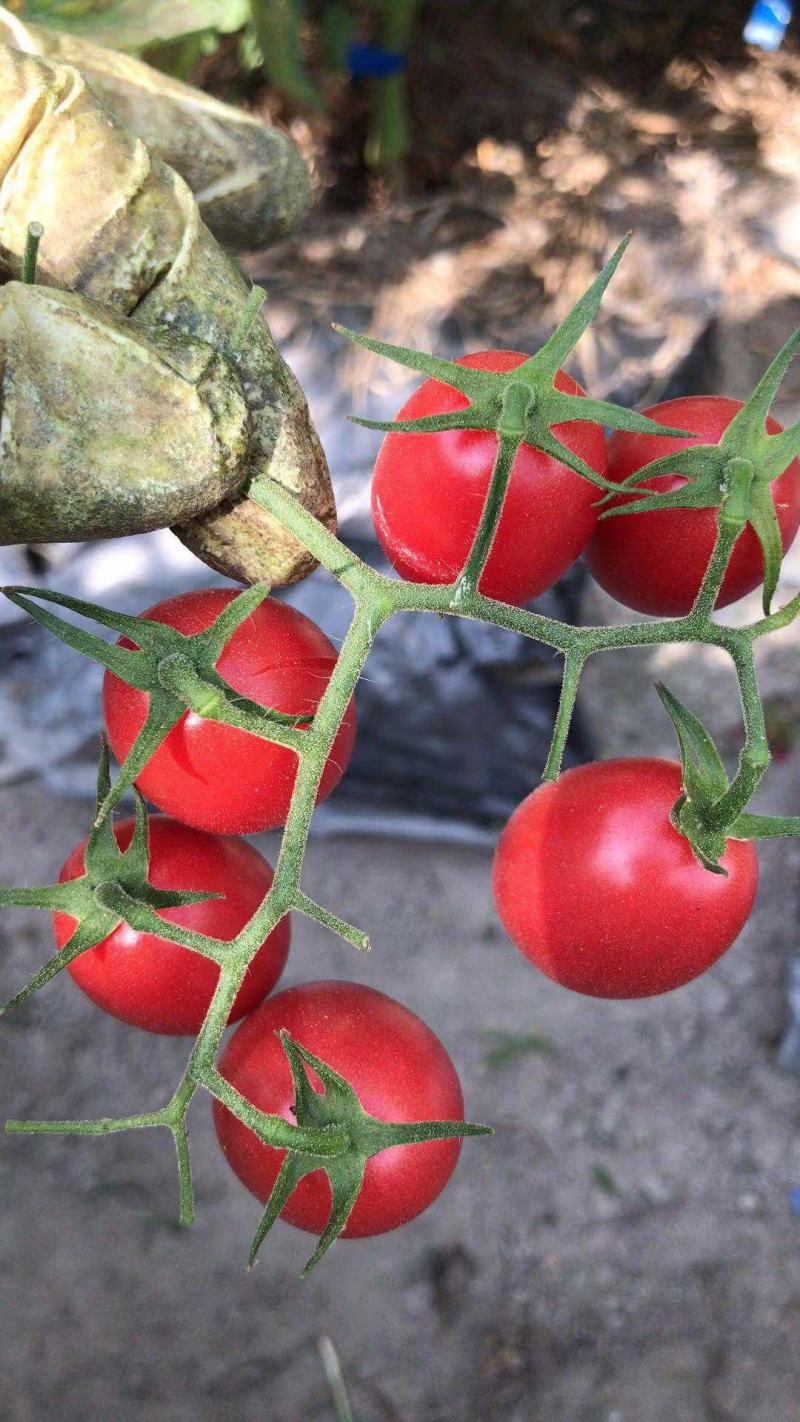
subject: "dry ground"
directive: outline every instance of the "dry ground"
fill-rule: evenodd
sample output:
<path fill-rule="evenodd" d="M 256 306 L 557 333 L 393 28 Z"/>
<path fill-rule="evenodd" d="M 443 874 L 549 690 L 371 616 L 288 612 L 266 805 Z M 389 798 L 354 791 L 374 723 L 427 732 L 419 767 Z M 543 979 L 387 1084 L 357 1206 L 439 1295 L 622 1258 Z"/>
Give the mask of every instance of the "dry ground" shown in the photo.
<path fill-rule="evenodd" d="M 460 1069 L 472 1118 L 495 1123 L 496 1139 L 466 1145 L 452 1186 L 423 1219 L 404 1231 L 371 1243 L 340 1244 L 308 1282 L 297 1278 L 309 1239 L 280 1225 L 252 1275 L 243 1268 L 258 1209 L 218 1156 L 205 1100 L 193 1114 L 199 1219 L 188 1234 L 176 1231 L 174 1169 L 169 1142 L 148 1134 L 99 1142 L 7 1139 L 0 1150 L 1 1234 L 0 1416 L 7 1422 L 67 1422 L 113 1416 L 116 1422 L 288 1422 L 333 1416 L 314 1350 L 318 1333 L 331 1332 L 350 1378 L 358 1422 L 713 1422 L 794 1422 L 800 1388 L 800 1220 L 790 1208 L 790 1189 L 800 1183 L 799 1083 L 774 1067 L 773 1053 L 785 1014 L 781 987 L 788 945 L 797 937 L 799 847 L 770 845 L 757 912 L 736 948 L 706 977 L 683 991 L 648 1003 L 598 1004 L 560 990 L 534 973 L 505 940 L 492 914 L 486 852 L 332 837 L 311 843 L 307 888 L 372 932 L 376 947 L 368 962 L 306 922 L 298 924 L 287 980 L 347 974 L 389 990 L 424 1015 L 444 1038 Z M 3 1115 L 90 1115 L 132 1110 L 165 1099 L 187 1050 L 181 1041 L 154 1039 L 106 1019 L 64 978 L 0 1033 Z M 0 881 L 40 881 L 51 876 L 85 820 L 86 806 L 55 798 L 33 782 L 1 792 Z M 3 917 L 2 988 L 8 993 L 50 949 L 44 916 L 19 913 Z M 491 1066 L 488 1028 L 544 1038 L 540 1049 Z M 800 763 L 795 756 L 773 780 L 773 804 L 800 799 Z"/>

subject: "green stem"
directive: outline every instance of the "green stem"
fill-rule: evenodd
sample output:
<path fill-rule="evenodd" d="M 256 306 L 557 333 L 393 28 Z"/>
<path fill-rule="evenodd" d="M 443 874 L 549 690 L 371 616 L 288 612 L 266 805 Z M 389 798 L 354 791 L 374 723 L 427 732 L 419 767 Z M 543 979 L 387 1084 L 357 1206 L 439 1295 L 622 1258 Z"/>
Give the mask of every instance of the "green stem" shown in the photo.
<path fill-rule="evenodd" d="M 267 298 L 267 290 L 255 284 L 251 289 L 228 344 L 228 353 L 235 354 L 242 348 L 259 311 Z"/>
<path fill-rule="evenodd" d="M 248 489 L 248 496 L 280 521 L 327 570 L 354 596 L 367 597 L 383 583 L 389 581 L 371 569 L 353 553 L 290 493 L 274 479 L 254 479 Z"/>
<path fill-rule="evenodd" d="M 369 166 L 390 169 L 397 166 L 407 154 L 410 144 L 410 128 L 407 99 L 407 76 L 404 71 L 372 82 L 373 99 L 369 134 L 366 142 L 365 159 Z M 382 47 L 389 52 L 405 54 L 409 46 L 418 0 L 382 0 L 380 38 Z"/>
<path fill-rule="evenodd" d="M 5 1131 L 9 1134 L 59 1134 L 101 1136 L 136 1129 L 164 1126 L 168 1124 L 164 1111 L 160 1110 L 121 1118 L 103 1118 L 96 1120 L 80 1121 L 58 1120 L 6 1120 Z"/>
<path fill-rule="evenodd" d="M 39 887 L 4 887 L 0 892 L 0 905 L 8 907 L 54 908 L 68 911 L 62 884 Z"/>
<path fill-rule="evenodd" d="M 726 831 L 744 810 L 755 792 L 770 762 L 771 757 L 762 704 L 756 676 L 753 647 L 750 641 L 737 638 L 729 648 L 738 679 L 744 720 L 745 742 L 740 757 L 737 772 L 727 791 L 715 802 L 703 817 L 704 823 L 712 830 Z"/>
<path fill-rule="evenodd" d="M 212 938 L 163 918 L 157 911 L 141 901 L 135 899 L 119 884 L 110 883 L 97 886 L 94 896 L 102 906 L 108 908 L 122 920 L 139 931 L 157 935 L 197 953 L 221 966 L 225 963 L 230 949 L 229 942 Z"/>
<path fill-rule="evenodd" d="M 550 749 L 542 778 L 544 782 L 556 780 L 559 776 L 576 701 L 578 687 L 587 654 L 582 648 L 576 647 L 566 653 L 559 702 Z"/>
<path fill-rule="evenodd" d="M 133 785 L 155 751 L 184 713 L 184 708 L 176 707 L 173 714 L 163 718 L 154 713 L 153 707 L 149 706 L 146 718 L 129 750 L 109 791 L 98 808 L 94 822 L 94 829 L 99 828 L 115 808 L 127 790 Z"/>
<path fill-rule="evenodd" d="M 734 522 L 720 519 L 718 523 L 715 546 L 700 588 L 690 614 L 691 618 L 698 621 L 708 619 L 714 609 L 734 546 L 741 533 L 743 525 L 739 522 Z"/>
<path fill-rule="evenodd" d="M 312 733 L 313 745 L 300 764 L 284 832 L 272 890 L 284 896 L 286 904 L 294 904 L 297 896 L 305 848 L 319 784 L 331 746 L 347 710 L 379 626 L 388 613 L 363 604 L 357 606 L 334 669 L 316 711 Z"/>
<path fill-rule="evenodd" d="M 258 1110 L 215 1069 L 205 1069 L 200 1080 L 208 1091 L 262 1138 L 275 1148 L 287 1148 L 315 1156 L 335 1157 L 347 1147 L 347 1140 L 344 1131 L 336 1127 L 311 1128 L 295 1126 L 278 1116 L 267 1114 Z"/>
<path fill-rule="evenodd" d="M 187 707 L 199 716 L 227 724 L 274 743 L 288 747 L 301 757 L 306 747 L 304 732 L 292 724 L 285 724 L 293 719 L 284 713 L 273 712 L 243 698 L 235 702 L 229 701 L 221 688 L 206 680 L 194 668 L 188 658 L 179 653 L 173 653 L 160 662 L 158 668 L 159 680 L 163 686 L 184 701 Z"/>
<path fill-rule="evenodd" d="M 294 906 L 325 923 L 361 948 L 366 947 L 364 936 L 308 899 L 298 887 L 317 790 L 332 743 L 347 709 L 382 616 L 369 606 L 358 606 L 307 737 L 305 753 L 299 764 L 273 884 L 259 908 L 230 946 L 206 1019 L 196 1040 L 180 1091 L 191 1082 L 203 1086 L 272 1144 L 301 1150 L 306 1139 L 299 1128 L 259 1112 L 226 1082 L 213 1064 L 234 1000 L 252 958 L 284 913 Z M 311 1132 L 307 1149 L 316 1154 L 336 1153 L 336 1141 L 329 1138 L 329 1146 L 324 1149 L 318 1132 Z M 217 940 L 208 940 L 218 952 Z"/>
<path fill-rule="evenodd" d="M 472 548 L 462 573 L 456 585 L 454 604 L 456 610 L 475 595 L 492 546 L 520 441 L 515 435 L 499 439 L 497 455 L 487 498 Z"/>
<path fill-rule="evenodd" d="M 750 625 L 748 628 L 744 629 L 751 638 L 755 639 L 781 629 L 788 627 L 800 614 L 800 593 L 798 593 L 782 608 Z"/>
<path fill-rule="evenodd" d="M 293 904 L 293 908 L 320 923 L 341 937 L 360 951 L 369 951 L 371 947 L 369 937 L 364 933 L 337 916 L 331 913 L 311 899 L 304 893 L 298 892 Z"/>
<path fill-rule="evenodd" d="M 377 611 L 379 622 L 396 612 L 417 611 L 458 616 L 495 625 L 564 652 L 577 643 L 588 652 L 629 645 L 638 646 L 671 641 L 716 640 L 719 630 L 710 625 L 705 636 L 692 618 L 670 619 L 662 622 L 584 629 L 464 590 L 462 579 L 450 584 L 410 583 L 387 577 L 369 568 L 276 481 L 267 480 L 250 484 L 249 496 L 276 517 L 353 596 Z"/>
<path fill-rule="evenodd" d="M 504 392 L 503 407 L 498 425 L 498 446 L 488 490 L 474 540 L 463 571 L 456 585 L 455 606 L 475 595 L 493 544 L 517 453 L 525 433 L 526 420 L 534 398 L 531 388 L 521 383 L 511 383 Z"/>
<path fill-rule="evenodd" d="M 37 273 L 38 251 L 41 240 L 44 234 L 44 227 L 40 222 L 34 221 L 28 224 L 27 232 L 23 256 L 22 273 L 22 282 L 31 285 L 35 284 Z"/>
<path fill-rule="evenodd" d="M 297 104 L 320 112 L 323 106 L 320 95 L 309 78 L 301 55 L 300 38 L 300 11 L 297 0 L 250 0 L 251 21 L 265 72 L 280 94 Z"/>
<path fill-rule="evenodd" d="M 354 1422 L 354 1419 L 338 1355 L 332 1340 L 326 1336 L 321 1336 L 318 1340 L 318 1348 L 323 1368 L 330 1390 L 338 1422 Z"/>
<path fill-rule="evenodd" d="M 184 1118 L 173 1127 L 172 1132 L 175 1145 L 179 1180 L 179 1224 L 184 1227 L 191 1226 L 194 1218 L 194 1206 L 192 1176 L 187 1133 Z"/>

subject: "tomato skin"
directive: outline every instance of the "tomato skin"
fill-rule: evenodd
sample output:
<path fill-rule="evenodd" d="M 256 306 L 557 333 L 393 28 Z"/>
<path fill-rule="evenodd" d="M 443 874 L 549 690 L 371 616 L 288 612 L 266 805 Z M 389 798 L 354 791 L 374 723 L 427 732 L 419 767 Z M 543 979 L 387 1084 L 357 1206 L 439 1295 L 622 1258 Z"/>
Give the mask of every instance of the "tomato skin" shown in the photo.
<path fill-rule="evenodd" d="M 84 993 L 107 1013 L 131 1025 L 153 1032 L 172 1035 L 196 1034 L 200 1030 L 218 980 L 218 969 L 213 962 L 175 943 L 122 924 L 101 943 L 79 955 L 66 969 Z M 164 919 L 213 937 L 230 940 L 245 926 L 266 895 L 274 878 L 270 865 L 254 847 L 238 839 L 207 835 L 160 815 L 149 820 L 150 863 L 147 880 L 155 887 L 221 893 L 223 898 L 158 911 Z M 236 1021 L 257 1006 L 278 981 L 290 950 L 290 927 L 288 917 L 278 923 L 250 965 L 227 1020 Z M 60 871 L 60 883 L 83 874 L 85 841 L 75 848 Z M 59 950 L 65 946 L 76 923 L 69 914 L 53 914 L 55 941 Z M 130 845 L 135 823 L 132 818 L 115 826 L 115 838 L 123 849 Z"/>
<path fill-rule="evenodd" d="M 669 814 L 681 790 L 680 766 L 660 759 L 632 758 L 593 763 L 564 772 L 558 781 L 541 785 L 518 806 L 500 836 L 494 864 L 494 892 L 498 913 L 511 939 L 531 962 L 554 981 L 581 993 L 602 998 L 636 998 L 667 992 L 688 982 L 709 968 L 733 943 L 751 912 L 758 884 L 758 859 L 752 842 L 729 840 L 722 861 L 729 877 L 711 873 L 697 862 L 686 840 L 669 823 Z"/>
<path fill-rule="evenodd" d="M 497 451 L 495 432 L 469 430 L 419 434 L 386 434 L 377 458 L 372 483 L 372 517 L 381 546 L 397 571 L 406 579 L 435 584 L 453 582 L 463 568 L 476 533 Z M 520 605 L 548 589 L 581 554 L 595 527 L 601 490 L 556 460 L 525 444 L 518 451 L 493 546 L 478 588 L 485 596 Z M 468 401 L 458 390 L 428 378 L 400 409 L 397 419 L 409 419 L 466 408 Z M 605 434 L 595 423 L 572 421 L 553 427 L 553 433 L 600 474 L 606 470 Z M 515 351 L 490 351 L 463 357 L 457 364 L 485 370 L 510 371 L 529 357 Z M 559 371 L 555 388 L 569 394 L 586 394 L 572 378 Z"/>
<path fill-rule="evenodd" d="M 618 601 L 639 612 L 666 617 L 685 615 L 691 610 L 713 550 L 718 522 L 718 509 L 665 510 L 600 519 L 586 553 L 587 563 L 597 582 Z M 697 443 L 716 444 L 743 402 L 718 396 L 689 396 L 666 401 L 649 408 L 645 413 L 663 424 L 696 432 L 693 439 L 615 432 L 608 441 L 608 477 L 617 483 L 654 459 Z M 747 527 L 736 542 L 715 606 L 723 608 L 763 584 L 763 555 L 754 529 Z M 772 486 L 784 552 L 789 548 L 800 526 L 800 462 L 796 458 Z M 666 493 L 686 482 L 680 476 L 644 480 L 642 486 Z M 770 417 L 765 424 L 769 434 L 779 433 L 782 427 Z M 611 507 L 630 501 L 630 497 L 612 501 Z"/>
<path fill-rule="evenodd" d="M 248 733 L 187 712 L 157 749 L 136 781 L 139 790 L 164 812 L 198 829 L 225 834 L 256 833 L 285 823 L 298 764 L 292 750 L 260 739 Z M 262 704 L 287 713 L 315 712 L 337 659 L 333 644 L 311 620 L 289 605 L 267 598 L 234 633 L 215 666 L 237 691 Z M 104 711 L 109 740 L 118 761 L 123 761 L 146 717 L 149 697 L 107 672 L 104 681 Z M 232 589 L 213 588 L 193 591 L 164 600 L 141 615 L 190 635 L 205 629 L 238 594 Z M 316 802 L 324 800 L 339 782 L 347 766 L 355 737 L 355 711 L 351 702 L 336 737 L 321 780 Z M 120 645 L 134 645 L 123 637 Z"/>
<path fill-rule="evenodd" d="M 220 1060 L 220 1073 L 257 1107 L 294 1123 L 292 1075 L 276 1032 L 285 1027 L 296 1040 L 349 1081 L 367 1112 L 386 1121 L 463 1120 L 463 1099 L 458 1075 L 443 1045 L 427 1025 L 408 1009 L 382 993 L 362 985 L 336 981 L 318 981 L 287 989 L 268 1000 L 237 1029 Z M 375 1235 L 400 1227 L 425 1210 L 444 1188 L 456 1164 L 461 1146 L 457 1139 L 391 1147 L 368 1160 L 363 1187 L 342 1235 L 351 1238 Z M 213 1104 L 215 1126 L 222 1150 L 239 1179 L 262 1203 L 267 1201 L 287 1152 L 266 1146 L 216 1099 Z M 296 1227 L 320 1235 L 327 1224 L 331 1201 L 329 1182 L 322 1170 L 302 1178 L 280 1215 Z"/>

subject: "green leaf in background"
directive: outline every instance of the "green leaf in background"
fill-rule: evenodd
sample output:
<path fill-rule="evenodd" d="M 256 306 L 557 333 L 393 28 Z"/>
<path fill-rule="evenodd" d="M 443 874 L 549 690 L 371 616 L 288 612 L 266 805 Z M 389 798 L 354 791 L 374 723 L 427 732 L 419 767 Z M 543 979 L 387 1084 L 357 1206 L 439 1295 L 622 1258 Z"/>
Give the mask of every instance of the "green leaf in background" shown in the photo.
<path fill-rule="evenodd" d="M 591 1174 L 594 1185 L 604 1193 L 608 1195 L 615 1196 L 619 1195 L 619 1188 L 613 1175 L 607 1167 L 601 1164 L 597 1164 L 593 1166 Z"/>
<path fill-rule="evenodd" d="M 489 1048 L 484 1057 L 485 1065 L 491 1069 L 501 1069 L 528 1055 L 548 1053 L 553 1049 L 551 1041 L 543 1035 L 534 1032 L 518 1034 L 494 1029 L 485 1029 L 481 1034 L 486 1040 Z"/>
<path fill-rule="evenodd" d="M 213 29 L 225 33 L 233 32 L 245 26 L 249 16 L 248 0 L 28 0 L 17 10 L 26 20 L 86 37 L 98 43 L 121 49 L 137 49 L 199 31 Z"/>
<path fill-rule="evenodd" d="M 139 52 L 141 58 L 154 68 L 174 78 L 187 82 L 191 81 L 192 71 L 199 61 L 215 53 L 219 47 L 220 35 L 216 29 L 198 31 L 170 40 L 152 44 Z"/>

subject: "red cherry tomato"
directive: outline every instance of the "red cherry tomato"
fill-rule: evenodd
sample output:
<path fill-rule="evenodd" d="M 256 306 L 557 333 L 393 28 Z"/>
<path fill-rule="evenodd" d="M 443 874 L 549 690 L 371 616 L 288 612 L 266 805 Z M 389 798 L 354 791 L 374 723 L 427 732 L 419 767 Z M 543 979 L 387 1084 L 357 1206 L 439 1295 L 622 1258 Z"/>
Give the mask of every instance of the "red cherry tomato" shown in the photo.
<path fill-rule="evenodd" d="M 82 991 L 105 1012 L 133 1026 L 165 1034 L 198 1034 L 219 979 L 215 963 L 175 943 L 122 924 L 98 945 L 80 954 L 67 969 Z M 233 838 L 207 835 L 168 818 L 152 816 L 149 823 L 150 862 L 148 880 L 154 887 L 214 892 L 225 897 L 158 911 L 161 918 L 215 938 L 230 940 L 244 927 L 267 894 L 274 877 L 270 865 L 253 846 Z M 286 962 L 290 941 L 289 919 L 281 920 L 253 958 L 228 1019 L 234 1022 L 255 1007 L 277 983 Z M 83 874 L 85 840 L 72 851 L 59 876 L 61 883 Z M 64 948 L 76 924 L 73 917 L 58 912 L 54 916 L 54 933 L 58 949 Z M 121 848 L 128 848 L 135 824 L 129 819 L 115 826 L 115 836 Z"/>
<path fill-rule="evenodd" d="M 162 811 L 196 828 L 219 833 L 253 833 L 276 827 L 285 822 L 299 762 L 291 750 L 188 711 L 156 750 L 135 784 Z M 233 634 L 215 666 L 237 691 L 260 704 L 287 713 L 313 713 L 322 697 L 337 657 L 332 643 L 310 619 L 286 604 L 267 598 Z M 104 711 L 109 740 L 117 759 L 123 761 L 146 717 L 149 696 L 126 684 L 109 672 L 104 681 Z M 141 615 L 190 634 L 206 629 L 237 594 L 233 589 L 202 589 L 171 597 Z M 322 776 L 317 801 L 325 799 L 337 785 L 350 759 L 355 735 L 355 710 L 351 703 L 335 739 Z M 134 645 L 123 637 L 121 645 Z"/>
<path fill-rule="evenodd" d="M 433 584 L 453 582 L 465 564 L 478 526 L 496 454 L 498 438 L 494 432 L 469 430 L 419 434 L 387 434 L 379 451 L 372 482 L 372 512 L 377 535 L 388 558 L 403 578 Z M 478 588 L 485 596 L 520 605 L 548 589 L 581 554 L 595 526 L 600 489 L 556 460 L 528 445 L 522 445 L 517 454 L 495 539 Z M 397 413 L 400 420 L 465 409 L 468 403 L 458 390 L 428 378 Z M 557 438 L 599 473 L 605 472 L 605 442 L 602 429 L 594 423 L 572 421 L 552 428 Z M 465 356 L 457 363 L 474 368 L 503 372 L 514 369 L 528 357 L 518 352 L 494 351 Z M 559 371 L 555 388 L 569 394 L 585 394 L 572 378 Z"/>
<path fill-rule="evenodd" d="M 600 519 L 586 552 L 588 566 L 598 583 L 621 603 L 639 612 L 665 617 L 685 615 L 691 610 L 713 551 L 718 521 L 718 509 L 665 510 Z M 657 404 L 644 412 L 661 423 L 695 432 L 693 439 L 615 432 L 608 442 L 608 477 L 617 483 L 653 460 L 696 443 L 717 444 L 743 402 L 718 396 L 686 396 Z M 763 584 L 763 553 L 753 528 L 747 527 L 736 542 L 715 606 L 723 608 Z M 771 487 L 785 553 L 800 527 L 800 461 L 795 459 Z M 666 493 L 687 482 L 678 475 L 643 481 L 642 487 Z M 765 426 L 770 434 L 780 433 L 782 427 L 769 417 Z M 611 505 L 632 501 L 630 497 L 614 501 Z"/>
<path fill-rule="evenodd" d="M 709 872 L 694 857 L 687 841 L 674 829 L 668 817 L 681 789 L 680 766 L 663 760 L 630 758 L 589 764 L 565 772 L 556 782 L 542 785 L 519 805 L 500 836 L 494 866 L 494 892 L 498 913 L 509 935 L 523 954 L 551 979 L 578 992 L 605 998 L 637 998 L 665 992 L 690 981 L 711 966 L 733 943 L 750 914 L 757 888 L 758 863 L 752 842 L 729 840 L 722 861 L 729 877 Z"/>
<path fill-rule="evenodd" d="M 219 1063 L 222 1075 L 258 1108 L 294 1123 L 292 1078 L 277 1032 L 284 1027 L 303 1046 L 343 1076 L 352 1085 L 367 1112 L 385 1121 L 463 1120 L 463 1100 L 457 1073 L 443 1045 L 428 1026 L 400 1003 L 368 987 L 348 982 L 320 981 L 291 988 L 266 1001 L 233 1035 Z M 379 1234 L 403 1225 L 427 1208 L 445 1187 L 458 1159 L 460 1143 L 457 1139 L 391 1147 L 368 1160 L 362 1189 L 343 1233 L 350 1238 Z M 266 1203 L 286 1153 L 265 1145 L 225 1107 L 214 1101 L 214 1120 L 220 1144 L 233 1170 L 252 1193 Z M 281 1212 L 283 1220 L 319 1236 L 327 1224 L 331 1203 L 330 1185 L 323 1170 L 304 1176 Z"/>

